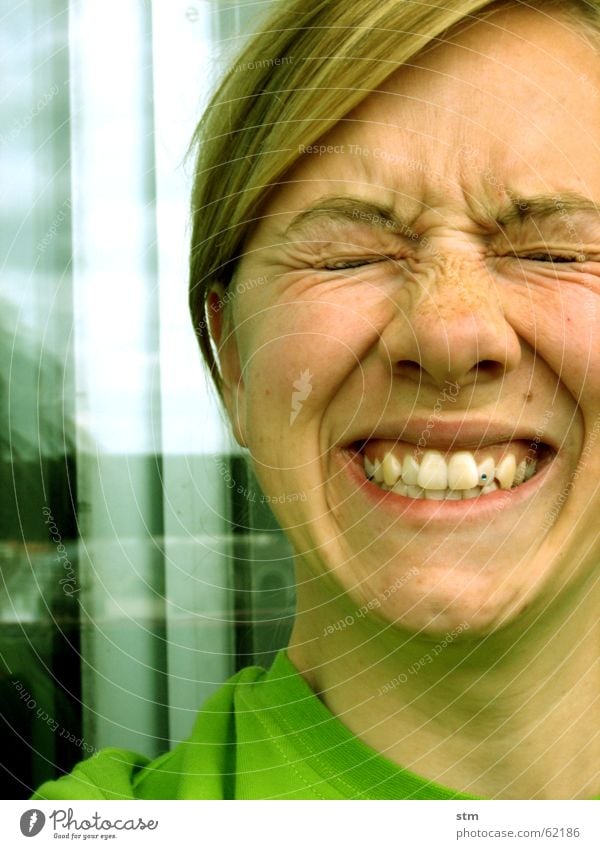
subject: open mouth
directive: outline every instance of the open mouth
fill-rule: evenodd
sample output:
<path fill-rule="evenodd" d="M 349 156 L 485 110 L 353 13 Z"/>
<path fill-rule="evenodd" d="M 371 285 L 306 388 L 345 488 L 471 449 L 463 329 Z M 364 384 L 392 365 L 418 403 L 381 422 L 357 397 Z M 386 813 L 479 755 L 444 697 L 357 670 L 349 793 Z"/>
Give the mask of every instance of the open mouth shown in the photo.
<path fill-rule="evenodd" d="M 471 450 L 439 450 L 432 448 L 424 450 L 411 443 L 378 439 L 352 444 L 351 449 L 362 466 L 366 478 L 382 490 L 413 499 L 432 500 L 462 500 L 483 497 L 499 490 L 514 490 L 531 479 L 552 460 L 556 453 L 552 447 L 542 442 L 519 440 L 498 443 Z"/>

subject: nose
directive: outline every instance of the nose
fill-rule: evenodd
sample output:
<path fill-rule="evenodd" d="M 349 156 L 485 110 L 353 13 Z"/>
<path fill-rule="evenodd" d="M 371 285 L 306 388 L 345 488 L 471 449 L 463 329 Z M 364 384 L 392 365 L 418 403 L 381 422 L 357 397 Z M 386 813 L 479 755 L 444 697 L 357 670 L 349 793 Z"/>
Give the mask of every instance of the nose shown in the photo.
<path fill-rule="evenodd" d="M 500 378 L 507 372 L 517 368 L 521 359 L 521 347 L 517 335 L 506 320 L 494 279 L 479 259 L 463 254 L 446 255 L 428 259 L 414 268 L 412 279 L 403 283 L 394 316 L 380 337 L 381 354 L 393 364 L 395 374 L 412 379 L 420 384 L 426 381 L 442 388 L 447 380 L 463 387 L 476 382 L 485 383 Z"/>

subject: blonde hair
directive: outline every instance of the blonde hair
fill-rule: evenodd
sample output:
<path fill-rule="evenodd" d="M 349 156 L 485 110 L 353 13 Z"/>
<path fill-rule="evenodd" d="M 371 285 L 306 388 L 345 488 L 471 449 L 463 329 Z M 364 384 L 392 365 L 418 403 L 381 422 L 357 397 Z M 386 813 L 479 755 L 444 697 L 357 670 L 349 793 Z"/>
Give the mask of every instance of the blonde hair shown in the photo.
<path fill-rule="evenodd" d="M 211 344 L 205 299 L 211 286 L 217 282 L 226 287 L 230 284 L 247 239 L 268 196 L 301 156 L 301 146 L 312 145 L 404 63 L 442 37 L 451 26 L 500 7 L 489 0 L 451 0 L 436 5 L 415 0 L 363 0 L 355 4 L 342 0 L 283 0 L 281 9 L 272 16 L 238 56 L 212 98 L 191 140 L 196 157 L 192 202 L 192 229 L 190 263 L 189 302 L 198 342 L 219 393 L 222 383 Z M 515 0 L 508 4 L 563 11 L 597 31 L 600 27 L 600 3 L 574 0 L 522 3 Z"/>

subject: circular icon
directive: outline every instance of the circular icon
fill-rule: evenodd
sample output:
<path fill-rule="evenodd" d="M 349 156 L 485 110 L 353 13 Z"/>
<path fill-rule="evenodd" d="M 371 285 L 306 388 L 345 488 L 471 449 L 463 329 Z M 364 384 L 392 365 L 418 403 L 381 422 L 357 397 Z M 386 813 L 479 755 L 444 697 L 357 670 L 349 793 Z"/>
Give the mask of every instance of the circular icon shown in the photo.
<path fill-rule="evenodd" d="M 20 820 L 20 827 L 21 831 L 24 836 L 33 837 L 40 833 L 44 826 L 45 822 L 45 815 L 40 809 L 30 809 L 23 813 Z"/>

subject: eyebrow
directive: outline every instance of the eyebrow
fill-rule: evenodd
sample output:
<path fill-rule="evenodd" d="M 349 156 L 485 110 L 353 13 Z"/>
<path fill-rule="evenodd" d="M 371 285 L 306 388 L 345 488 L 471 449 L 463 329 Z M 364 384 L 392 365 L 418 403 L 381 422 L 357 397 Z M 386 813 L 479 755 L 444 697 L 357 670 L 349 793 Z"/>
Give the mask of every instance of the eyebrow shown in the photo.
<path fill-rule="evenodd" d="M 350 195 L 319 198 L 315 203 L 298 213 L 284 230 L 284 237 L 288 238 L 307 227 L 324 219 L 331 222 L 346 223 L 350 222 L 397 234 L 411 235 L 413 231 L 408 219 L 401 218 L 391 207 Z M 563 192 L 528 196 L 512 196 L 509 202 L 496 214 L 489 214 L 484 224 L 494 223 L 502 228 L 515 223 L 520 223 L 576 213 L 592 213 L 596 215 L 600 214 L 600 203 L 575 192 Z"/>
<path fill-rule="evenodd" d="M 549 218 L 555 216 L 563 217 L 575 213 L 592 213 L 598 215 L 600 211 L 600 204 L 578 193 L 570 192 L 544 194 L 527 197 L 511 197 L 510 203 L 503 207 L 495 218 L 495 222 L 502 227 L 515 223 L 521 223 L 530 220 Z"/>
<path fill-rule="evenodd" d="M 333 222 L 358 224 L 376 229 L 399 234 L 405 233 L 411 229 L 409 223 L 401 218 L 397 214 L 391 207 L 357 197 L 349 196 L 333 196 L 318 199 L 315 203 L 298 213 L 284 230 L 284 236 L 288 238 L 308 226 L 325 220 Z"/>

